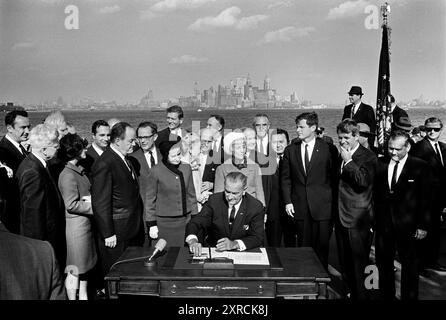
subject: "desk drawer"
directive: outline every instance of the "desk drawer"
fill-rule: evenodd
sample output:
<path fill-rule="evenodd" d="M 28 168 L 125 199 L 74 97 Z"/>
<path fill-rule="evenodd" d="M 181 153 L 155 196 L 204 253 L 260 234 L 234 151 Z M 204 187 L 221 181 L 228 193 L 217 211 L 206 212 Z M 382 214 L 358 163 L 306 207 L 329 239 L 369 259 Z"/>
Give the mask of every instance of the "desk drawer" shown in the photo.
<path fill-rule="evenodd" d="M 159 281 L 137 281 L 121 280 L 118 285 L 119 286 L 118 293 L 121 294 L 128 294 L 132 295 L 136 294 L 141 295 L 151 295 L 158 296 L 159 292 Z"/>
<path fill-rule="evenodd" d="M 314 282 L 308 282 L 290 283 L 279 282 L 277 285 L 277 291 L 276 293 L 278 297 L 293 297 L 316 298 L 319 294 L 319 287 L 318 283 Z"/>
<path fill-rule="evenodd" d="M 275 297 L 275 286 L 273 282 L 249 281 L 161 281 L 160 296 L 163 297 L 258 297 Z"/>

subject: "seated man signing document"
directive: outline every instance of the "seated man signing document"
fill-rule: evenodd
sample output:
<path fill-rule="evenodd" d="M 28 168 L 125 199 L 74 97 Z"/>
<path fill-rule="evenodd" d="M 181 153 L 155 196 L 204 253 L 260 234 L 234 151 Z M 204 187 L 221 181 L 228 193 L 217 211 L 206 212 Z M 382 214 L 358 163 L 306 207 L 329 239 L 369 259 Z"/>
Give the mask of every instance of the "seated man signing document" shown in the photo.
<path fill-rule="evenodd" d="M 196 256 L 201 256 L 202 246 L 198 241 L 197 235 L 200 230 L 207 230 L 207 241 L 209 246 L 215 246 L 218 251 L 235 250 L 243 251 L 261 246 L 263 242 L 264 228 L 264 208 L 262 203 L 247 193 L 247 180 L 246 176 L 239 172 L 230 172 L 225 178 L 225 191 L 210 196 L 208 202 L 205 203 L 200 213 L 192 217 L 186 228 L 186 241 L 189 246 L 191 252 Z"/>

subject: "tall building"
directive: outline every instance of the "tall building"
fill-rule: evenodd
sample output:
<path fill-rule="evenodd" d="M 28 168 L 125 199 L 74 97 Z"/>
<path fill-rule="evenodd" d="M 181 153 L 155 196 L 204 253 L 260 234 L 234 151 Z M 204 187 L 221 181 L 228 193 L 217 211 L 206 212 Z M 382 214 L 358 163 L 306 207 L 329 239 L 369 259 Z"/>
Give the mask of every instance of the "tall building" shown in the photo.
<path fill-rule="evenodd" d="M 270 78 L 266 75 L 265 79 L 264 80 L 264 89 L 265 91 L 270 90 L 271 86 L 271 82 Z"/>

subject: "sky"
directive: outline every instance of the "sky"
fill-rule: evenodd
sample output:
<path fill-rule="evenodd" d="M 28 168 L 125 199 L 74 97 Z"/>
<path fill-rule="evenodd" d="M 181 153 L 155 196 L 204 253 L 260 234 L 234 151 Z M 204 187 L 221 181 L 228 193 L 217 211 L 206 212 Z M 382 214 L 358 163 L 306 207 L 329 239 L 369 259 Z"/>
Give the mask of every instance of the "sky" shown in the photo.
<path fill-rule="evenodd" d="M 381 44 L 381 22 L 374 19 L 374 12 L 384 1 L 368 0 L 126 0 L 0 0 L 0 102 L 13 101 L 24 104 L 36 103 L 61 96 L 69 103 L 84 98 L 122 103 L 136 103 L 151 88 L 156 99 L 174 98 L 193 95 L 195 81 L 201 90 L 221 85 L 228 85 L 231 79 L 250 75 L 253 85 L 262 87 L 265 76 L 271 78 L 271 85 L 281 96 L 289 96 L 294 90 L 299 97 L 318 103 L 343 104 L 347 98 L 347 92 L 352 85 L 361 85 L 365 94 L 363 100 L 375 105 L 379 56 Z M 446 100 L 446 0 L 392 0 L 390 6 L 389 23 L 391 27 L 391 90 L 397 100 L 406 101 L 421 95 L 430 100 Z M 78 9 L 78 28 L 70 29 L 77 24 L 70 5 Z"/>

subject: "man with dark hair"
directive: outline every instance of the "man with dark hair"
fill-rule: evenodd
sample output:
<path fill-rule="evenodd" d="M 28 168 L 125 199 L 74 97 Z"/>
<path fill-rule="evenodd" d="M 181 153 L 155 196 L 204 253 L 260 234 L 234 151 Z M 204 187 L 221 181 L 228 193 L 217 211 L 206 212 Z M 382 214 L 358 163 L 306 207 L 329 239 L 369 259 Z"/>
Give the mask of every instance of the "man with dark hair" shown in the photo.
<path fill-rule="evenodd" d="M 208 245 L 215 246 L 219 251 L 234 250 L 242 251 L 262 246 L 264 227 L 263 219 L 264 211 L 262 203 L 247 193 L 247 179 L 245 175 L 239 172 L 230 172 L 225 178 L 225 191 L 211 195 L 199 214 L 194 215 L 186 227 L 186 242 L 189 246 L 191 252 L 196 256 L 201 256 L 201 245 L 198 241 L 197 235 L 200 230 L 206 230 L 208 237 Z"/>
<path fill-rule="evenodd" d="M 20 230 L 20 213 L 19 191 L 16 178 L 12 177 L 17 171 L 20 164 L 28 154 L 27 150 L 23 147 L 22 142 L 27 142 L 30 131 L 30 125 L 27 111 L 15 110 L 7 113 L 5 117 L 5 123 L 7 132 L 0 142 L 0 195 L 3 199 L 3 205 L 4 209 L 0 217 L 0 219 L 9 231 L 19 234 Z M 3 167 L 4 164 L 7 168 Z"/>
<path fill-rule="evenodd" d="M 156 148 L 155 143 L 157 136 L 157 124 L 147 121 L 139 124 L 136 130 L 136 135 L 139 142 L 140 148 L 129 155 L 129 159 L 132 164 L 140 183 L 140 192 L 144 205 L 144 218 L 148 214 L 146 211 L 146 195 L 149 181 L 148 178 L 151 169 L 160 162 L 162 157 L 160 151 Z M 147 233 L 147 230 L 144 232 Z M 144 226 L 145 230 L 146 226 Z"/>
<path fill-rule="evenodd" d="M 92 138 L 93 140 L 91 144 L 88 148 L 86 154 L 86 158 L 78 162 L 85 169 L 87 176 L 91 177 L 91 169 L 95 161 L 99 158 L 109 145 L 110 139 L 110 128 L 108 123 L 104 120 L 98 120 L 93 123 L 91 131 L 92 131 Z"/>
<path fill-rule="evenodd" d="M 142 246 L 144 239 L 142 218 L 143 204 L 139 191 L 138 178 L 134 169 L 126 156 L 131 153 L 135 144 L 135 130 L 127 123 L 121 122 L 114 125 L 111 131 L 110 145 L 96 161 L 92 169 L 92 201 L 93 213 L 99 232 L 99 251 L 103 268 L 103 274 L 107 273 L 112 265 L 120 256 L 128 246 L 135 245 Z"/>
<path fill-rule="evenodd" d="M 212 114 L 208 119 L 207 123 L 207 127 L 215 130 L 215 134 L 211 152 L 209 154 L 213 159 L 214 163 L 218 165 L 224 162 L 224 135 L 225 121 L 222 116 L 216 114 Z"/>
<path fill-rule="evenodd" d="M 405 132 L 397 130 L 391 133 L 388 144 L 388 156 L 379 158 L 374 187 L 375 222 L 376 238 L 375 236 L 376 261 L 379 272 L 379 288 L 382 299 L 395 300 L 395 284 L 394 261 L 396 251 L 398 251 L 398 256 L 401 263 L 401 300 L 418 299 L 418 254 L 417 250 L 420 240 L 424 239 L 430 224 L 431 208 L 430 200 L 432 192 L 430 176 L 431 172 L 426 162 L 408 154 L 411 148 L 409 141 L 409 135 Z"/>
<path fill-rule="evenodd" d="M 420 270 L 425 274 L 422 269 L 431 269 L 436 271 L 445 272 L 446 266 L 439 264 L 439 256 L 441 237 L 440 238 L 441 224 L 441 216 L 446 207 L 446 144 L 438 140 L 440 136 L 443 128 L 443 123 L 439 118 L 431 117 L 425 120 L 425 129 L 427 133 L 426 137 L 413 146 L 410 154 L 427 162 L 434 173 L 430 182 L 432 189 L 431 199 L 432 205 L 432 217 L 426 239 L 422 241 L 421 250 Z"/>
<path fill-rule="evenodd" d="M 155 143 L 158 148 L 162 141 L 180 141 L 186 134 L 181 127 L 183 120 L 184 114 L 182 109 L 179 105 L 175 105 L 166 109 L 166 119 L 168 127 L 158 132 L 158 137 L 155 142 Z"/>
<path fill-rule="evenodd" d="M 318 126 L 318 115 L 314 112 L 306 112 L 296 117 L 297 133 L 299 140 L 291 144 L 285 149 L 281 172 L 281 181 L 282 191 L 287 213 L 291 219 L 293 230 L 297 238 L 297 246 L 309 246 L 313 248 L 324 267 L 328 269 L 328 258 L 329 240 L 332 228 L 332 186 L 334 178 L 336 155 L 332 153 L 328 144 L 316 136 L 315 132 Z M 296 246 L 295 240 L 291 243 L 285 243 L 286 246 Z"/>
<path fill-rule="evenodd" d="M 358 86 L 352 86 L 348 93 L 349 97 L 350 105 L 345 106 L 343 115 L 342 120 L 349 118 L 353 119 L 358 123 L 364 123 L 368 125 L 371 131 L 374 135 L 369 137 L 369 145 L 372 146 L 374 145 L 375 136 L 376 132 L 376 123 L 375 114 L 373 108 L 369 105 L 362 103 L 361 99 L 363 95 L 362 88 Z"/>
<path fill-rule="evenodd" d="M 288 235 L 286 223 L 287 215 L 284 210 L 285 204 L 282 196 L 280 182 L 280 170 L 285 149 L 289 143 L 289 136 L 286 130 L 278 128 L 278 129 L 272 131 L 271 136 L 271 146 L 276 158 L 276 169 L 274 174 L 266 176 L 266 179 L 264 187 L 264 191 L 266 207 L 266 216 L 265 231 L 267 243 L 268 246 L 277 247 L 281 246 L 282 240 L 282 230 L 285 230 L 284 234 Z"/>
<path fill-rule="evenodd" d="M 335 219 L 335 229 L 338 248 L 339 259 L 349 287 L 352 299 L 367 299 L 368 293 L 364 285 L 365 281 L 365 269 L 369 262 L 369 256 L 372 240 L 371 228 L 373 216 L 373 181 L 377 164 L 377 158 L 372 151 L 360 145 L 359 140 L 359 126 L 353 119 L 344 119 L 337 127 L 340 149 L 339 169 L 338 182 L 334 200 L 336 204 L 337 212 Z"/>

